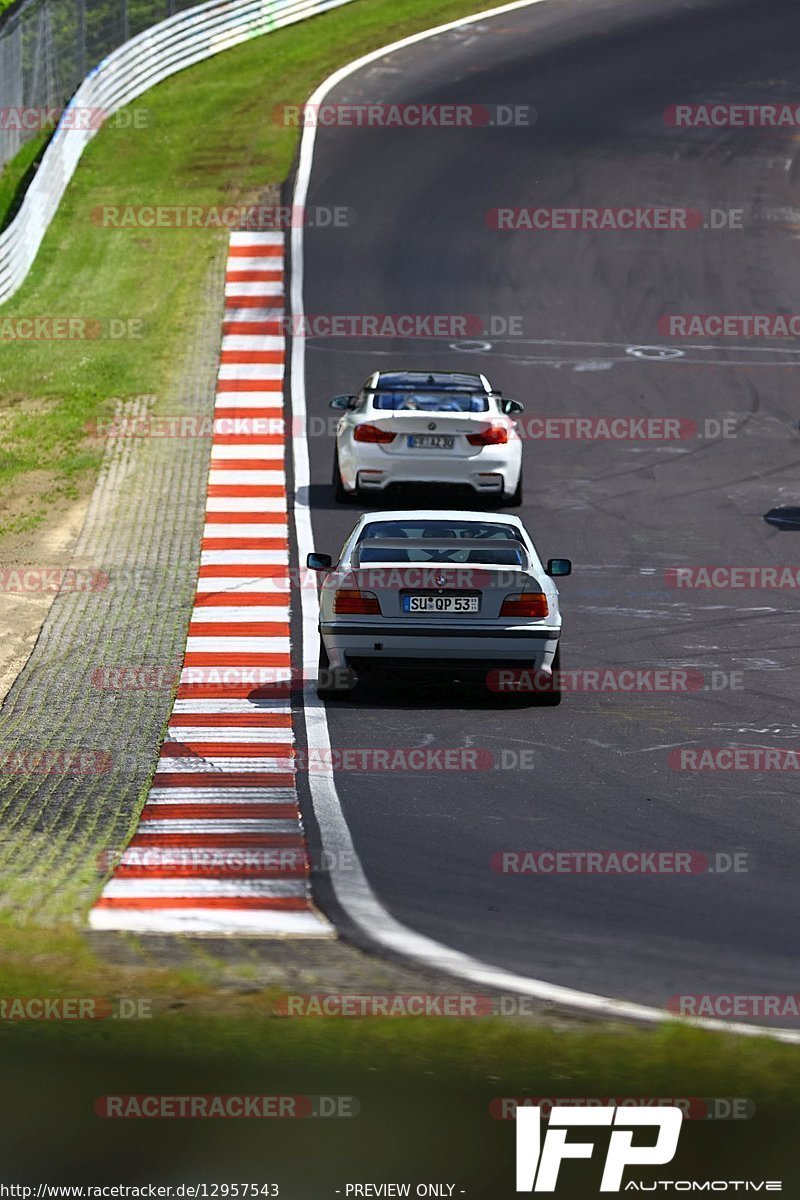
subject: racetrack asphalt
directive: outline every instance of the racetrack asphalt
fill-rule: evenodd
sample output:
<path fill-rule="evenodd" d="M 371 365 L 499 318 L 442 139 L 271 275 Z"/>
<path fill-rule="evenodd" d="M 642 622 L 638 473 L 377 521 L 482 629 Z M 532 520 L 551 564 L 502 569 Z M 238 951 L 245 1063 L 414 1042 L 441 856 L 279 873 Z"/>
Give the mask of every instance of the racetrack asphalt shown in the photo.
<path fill-rule="evenodd" d="M 502 703 L 462 688 L 385 688 L 328 708 L 333 747 L 481 747 L 499 758 L 532 748 L 533 768 L 425 772 L 337 771 L 336 786 L 368 879 L 390 913 L 413 929 L 494 965 L 553 983 L 663 1007 L 677 994 L 793 992 L 800 944 L 795 858 L 798 821 L 796 771 L 688 771 L 670 767 L 670 750 L 705 747 L 796 748 L 798 740 L 798 610 L 795 589 L 675 589 L 667 572 L 677 566 L 798 564 L 797 536 L 763 522 L 769 508 L 800 502 L 796 353 L 790 339 L 664 337 L 658 319 L 669 313 L 792 313 L 800 306 L 796 129 L 670 128 L 662 115 L 672 103 L 796 101 L 800 10 L 788 1 L 609 3 L 556 0 L 497 16 L 401 50 L 346 79 L 329 95 L 330 102 L 412 101 L 534 105 L 538 117 L 532 128 L 319 129 L 308 205 L 345 205 L 354 215 L 351 225 L 305 232 L 305 309 L 308 314 L 468 314 L 521 319 L 521 336 L 487 336 L 483 350 L 458 339 L 310 338 L 306 350 L 315 548 L 336 553 L 360 509 L 335 504 L 329 484 L 333 443 L 327 401 L 381 367 L 481 370 L 532 416 L 676 417 L 697 422 L 702 434 L 679 441 L 524 440 L 525 520 L 543 557 L 570 556 L 575 574 L 561 584 L 565 668 L 690 668 L 729 686 L 692 692 L 572 694 L 555 710 Z M 518 850 L 739 852 L 744 869 L 686 875 L 506 875 L 491 868 L 493 854 Z M 671 231 L 500 231 L 486 225 L 494 208 L 529 205 L 571 207 L 670 205 L 725 214 L 726 227 Z M 683 351 L 673 358 L 637 348 L 656 346 Z"/>

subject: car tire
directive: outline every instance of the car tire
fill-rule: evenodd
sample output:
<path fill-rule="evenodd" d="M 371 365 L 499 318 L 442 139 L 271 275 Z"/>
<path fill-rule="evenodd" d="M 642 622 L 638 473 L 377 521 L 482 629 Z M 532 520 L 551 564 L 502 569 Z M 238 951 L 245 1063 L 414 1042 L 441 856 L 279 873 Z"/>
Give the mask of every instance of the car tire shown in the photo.
<path fill-rule="evenodd" d="M 331 679 L 331 673 L 329 657 L 321 637 L 318 664 L 317 696 L 324 701 L 338 701 L 349 698 L 356 686 L 357 678 L 353 670 L 347 669 L 337 674 L 336 680 Z"/>
<path fill-rule="evenodd" d="M 334 450 L 333 466 L 332 471 L 332 483 L 334 491 L 334 498 L 337 503 L 348 503 L 352 499 L 351 494 L 346 491 L 343 484 L 339 467 L 338 450 Z"/>
<path fill-rule="evenodd" d="M 559 686 L 547 691 L 533 694 L 532 702 L 535 706 L 542 707 L 551 707 L 560 706 L 562 699 L 562 691 Z M 559 642 L 553 659 L 552 668 L 554 676 L 561 672 L 560 643 Z"/>
<path fill-rule="evenodd" d="M 513 493 L 504 493 L 503 498 L 503 504 L 508 507 L 516 508 L 522 504 L 523 492 L 523 488 L 522 471 L 520 471 L 517 484 Z"/>

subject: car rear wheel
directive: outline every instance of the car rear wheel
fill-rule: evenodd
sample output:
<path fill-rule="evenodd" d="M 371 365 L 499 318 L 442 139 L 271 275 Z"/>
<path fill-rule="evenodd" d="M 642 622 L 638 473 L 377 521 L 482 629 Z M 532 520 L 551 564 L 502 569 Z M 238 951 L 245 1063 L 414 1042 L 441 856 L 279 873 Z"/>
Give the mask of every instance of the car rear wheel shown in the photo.
<path fill-rule="evenodd" d="M 345 489 L 342 481 L 338 456 L 338 450 L 334 450 L 333 466 L 332 471 L 332 481 L 335 501 L 339 503 L 346 503 L 350 501 L 352 497 Z"/>
<path fill-rule="evenodd" d="M 552 666 L 554 685 L 551 689 L 532 694 L 532 703 L 539 707 L 552 707 L 561 705 L 562 694 L 559 677 L 561 670 L 560 645 L 559 643 L 554 656 Z"/>
<path fill-rule="evenodd" d="M 508 507 L 519 507 L 522 503 L 522 472 L 520 469 L 520 473 L 516 487 L 513 493 L 504 493 L 503 498 L 504 505 Z"/>
<path fill-rule="evenodd" d="M 354 690 L 357 683 L 357 677 L 350 667 L 331 670 L 329 658 L 322 639 L 320 639 L 320 645 L 318 665 L 317 694 L 319 698 L 325 701 L 335 701 L 348 698 Z"/>

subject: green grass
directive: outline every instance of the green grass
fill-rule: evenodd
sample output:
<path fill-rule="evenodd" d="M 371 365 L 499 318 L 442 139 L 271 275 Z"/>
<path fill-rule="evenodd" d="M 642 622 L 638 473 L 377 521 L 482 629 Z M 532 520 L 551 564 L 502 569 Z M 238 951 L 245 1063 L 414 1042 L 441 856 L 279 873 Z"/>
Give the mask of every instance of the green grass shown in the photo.
<path fill-rule="evenodd" d="M 15 156 L 0 168 L 0 231 L 8 224 L 15 214 L 26 189 L 31 179 L 50 136 L 50 131 L 44 131 L 24 144 Z M 0 12 L 4 1 L 0 0 Z"/>
<path fill-rule="evenodd" d="M 328 73 L 359 54 L 412 32 L 480 8 L 479 0 L 362 0 L 349 6 L 243 44 L 161 84 L 126 110 L 132 125 L 121 129 L 112 121 L 90 142 L 26 283 L 10 303 L 0 307 L 0 427 L 4 436 L 0 461 L 0 505 L 23 476 L 46 470 L 47 479 L 38 480 L 34 499 L 14 521 L 30 528 L 40 522 L 69 488 L 89 488 L 96 474 L 101 449 L 86 437 L 86 423 L 111 411 L 113 398 L 148 393 L 159 397 L 165 412 L 203 277 L 226 239 L 223 230 L 105 229 L 93 223 L 92 212 L 99 206 L 250 203 L 289 173 L 298 131 L 273 122 L 271 113 L 281 103 L 301 103 Z M 139 340 L 3 341 L 3 319 L 47 314 L 143 321 L 143 335 Z M 8 206 L 29 169 L 34 147 L 27 145 L 7 168 L 0 203 Z M 143 120 L 147 128 L 130 127 Z"/>
<path fill-rule="evenodd" d="M 219 1053 L 245 1059 L 276 1054 L 279 1041 L 287 1058 L 313 1047 L 315 1061 L 336 1063 L 344 1053 L 365 1068 L 379 1059 L 389 1070 L 400 1070 L 404 1060 L 415 1069 L 433 1052 L 441 1066 L 456 1070 L 466 1079 L 481 1080 L 493 1068 L 515 1086 L 524 1087 L 532 1063 L 546 1057 L 548 1071 L 546 1095 L 569 1095 L 572 1088 L 596 1088 L 599 1083 L 642 1090 L 628 1094 L 671 1095 L 750 1094 L 749 1088 L 780 1101 L 800 1092 L 800 1056 L 794 1048 L 769 1039 L 746 1039 L 714 1034 L 673 1023 L 649 1029 L 572 1024 L 556 1030 L 552 1024 L 479 1018 L 429 1018 L 355 1019 L 314 1017 L 290 1019 L 272 1015 L 271 1008 L 281 990 L 252 988 L 242 992 L 218 990 L 197 971 L 161 967 L 121 968 L 98 959 L 81 934 L 68 925 L 52 931 L 28 924 L 23 931 L 5 927 L 0 952 L 0 996 L 91 996 L 148 998 L 153 1019 L 108 1024 L 120 1049 L 164 1052 L 169 1041 L 172 1053 L 192 1057 L 194 1027 L 199 1021 L 211 1032 L 205 1043 Z M 211 972 L 232 980 L 251 973 L 208 955 Z M 63 1022 L 40 1026 L 40 1037 L 63 1038 Z M 90 1045 L 97 1025 L 85 1024 L 80 1028 Z M 234 1014 L 242 1023 L 234 1029 L 229 1022 Z"/>
<path fill-rule="evenodd" d="M 537 1064 L 543 1096 L 599 1095 L 598 1087 L 623 1089 L 605 1095 L 748 1096 L 760 1102 L 787 1102 L 800 1092 L 800 1056 L 796 1048 L 768 1038 L 742 1038 L 705 1032 L 674 1021 L 654 1028 L 573 1023 L 556 1028 L 552 1022 L 487 1018 L 288 1018 L 272 1014 L 282 989 L 251 986 L 243 990 L 221 990 L 215 984 L 224 976 L 227 986 L 252 980 L 252 963 L 220 960 L 200 942 L 194 943 L 196 968 L 153 966 L 120 967 L 98 958 L 82 934 L 69 924 L 52 930 L 28 923 L 23 930 L 4 925 L 0 951 L 0 996 L 84 996 L 147 999 L 152 1019 L 120 1022 L 83 1023 L 78 1031 L 89 1048 L 101 1027 L 121 1052 L 165 1053 L 192 1058 L 198 1026 L 207 1031 L 202 1043 L 213 1053 L 246 1061 L 278 1055 L 290 1059 L 313 1051 L 314 1062 L 336 1066 L 344 1056 L 365 1069 L 379 1061 L 382 1069 L 394 1072 L 427 1066 L 433 1054 L 440 1068 L 477 1083 L 493 1071 L 512 1087 L 529 1090 L 532 1063 Z M 66 1023 L 39 1024 L 36 1038 L 62 1042 Z M 134 934 L 126 937 L 132 948 L 141 944 Z M 18 1032 L 33 1028 L 32 1023 L 19 1023 Z"/>
<path fill-rule="evenodd" d="M 17 1164 L 39 1163 L 50 1180 L 181 1180 L 192 1172 L 205 1179 L 281 1179 L 288 1196 L 329 1196 L 345 1179 L 458 1179 L 471 1197 L 512 1195 L 513 1123 L 492 1118 L 489 1103 L 499 1097 L 738 1097 L 755 1103 L 751 1121 L 687 1122 L 681 1137 L 678 1178 L 784 1178 L 787 1194 L 797 1194 L 795 1102 L 800 1086 L 798 1050 L 767 1040 L 736 1039 L 671 1025 L 649 1030 L 477 1019 L 289 1019 L 270 1015 L 277 992 L 242 986 L 246 975 L 232 963 L 217 962 L 217 978 L 226 977 L 227 991 L 216 990 L 191 970 L 120 969 L 97 961 L 75 930 L 43 931 L 32 926 L 5 935 L 0 950 L 0 998 L 65 996 L 148 1001 L 151 1019 L 69 1022 L 0 1022 L 0 1052 L 4 1085 L 0 1096 L 4 1173 L 12 1178 Z M 356 1096 L 361 1111 L 355 1119 L 303 1122 L 107 1121 L 99 1124 L 92 1107 L 98 1095 L 207 1094 Z M 569 1188 L 581 1168 L 568 1166 L 558 1194 L 567 1198 L 597 1194 L 596 1163 L 587 1166 L 581 1191 Z"/>

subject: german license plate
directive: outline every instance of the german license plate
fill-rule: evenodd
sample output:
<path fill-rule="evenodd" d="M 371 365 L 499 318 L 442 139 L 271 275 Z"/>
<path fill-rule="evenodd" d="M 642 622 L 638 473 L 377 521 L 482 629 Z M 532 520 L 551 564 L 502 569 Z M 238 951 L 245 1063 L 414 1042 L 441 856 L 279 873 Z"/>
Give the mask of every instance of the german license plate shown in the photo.
<path fill-rule="evenodd" d="M 409 448 L 420 448 L 446 450 L 452 449 L 454 445 L 454 437 L 449 435 L 417 434 L 419 435 L 408 435 L 408 444 Z"/>
<path fill-rule="evenodd" d="M 446 595 L 404 595 L 402 599 L 402 610 L 407 613 L 477 613 L 480 609 L 480 598 L 476 596 Z"/>

